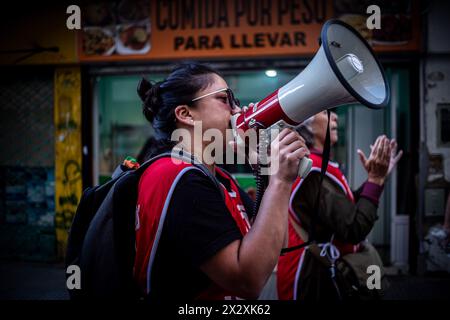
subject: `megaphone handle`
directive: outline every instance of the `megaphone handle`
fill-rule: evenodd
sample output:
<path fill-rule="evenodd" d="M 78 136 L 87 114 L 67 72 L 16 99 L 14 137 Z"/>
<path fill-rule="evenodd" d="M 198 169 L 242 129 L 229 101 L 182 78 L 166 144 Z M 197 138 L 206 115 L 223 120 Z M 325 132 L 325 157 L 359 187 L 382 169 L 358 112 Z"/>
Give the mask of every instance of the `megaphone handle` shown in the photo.
<path fill-rule="evenodd" d="M 269 128 L 262 131 L 262 134 L 264 134 L 265 139 L 262 140 L 265 141 L 268 146 L 275 136 L 271 136 L 272 132 L 272 129 L 277 129 L 277 133 L 285 128 L 291 128 L 295 130 L 295 127 L 286 123 L 284 120 L 279 120 L 279 121 L 275 123 L 270 127 Z M 299 164 L 298 172 L 298 176 L 302 178 L 306 177 L 307 173 L 308 174 L 312 167 L 312 160 L 305 156 L 301 160 Z"/>
<path fill-rule="evenodd" d="M 305 178 L 310 171 L 312 167 L 313 161 L 307 157 L 306 156 L 301 159 L 298 170 L 298 176 L 301 178 Z"/>

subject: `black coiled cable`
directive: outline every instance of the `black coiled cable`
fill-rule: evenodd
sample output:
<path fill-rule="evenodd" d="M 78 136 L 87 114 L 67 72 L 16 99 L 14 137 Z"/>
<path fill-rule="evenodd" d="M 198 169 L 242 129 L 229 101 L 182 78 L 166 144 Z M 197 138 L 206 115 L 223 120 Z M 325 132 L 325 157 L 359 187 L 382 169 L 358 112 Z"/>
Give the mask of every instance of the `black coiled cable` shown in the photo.
<path fill-rule="evenodd" d="M 260 143 L 258 143 L 257 148 L 257 162 L 255 167 L 254 168 L 254 172 L 256 183 L 256 197 L 254 205 L 254 211 L 253 218 L 255 218 L 259 210 L 259 209 L 263 196 L 268 184 L 268 175 L 262 175 L 261 173 L 261 169 L 262 167 L 259 159 L 260 151 Z M 267 152 L 267 150 L 264 151 Z"/>

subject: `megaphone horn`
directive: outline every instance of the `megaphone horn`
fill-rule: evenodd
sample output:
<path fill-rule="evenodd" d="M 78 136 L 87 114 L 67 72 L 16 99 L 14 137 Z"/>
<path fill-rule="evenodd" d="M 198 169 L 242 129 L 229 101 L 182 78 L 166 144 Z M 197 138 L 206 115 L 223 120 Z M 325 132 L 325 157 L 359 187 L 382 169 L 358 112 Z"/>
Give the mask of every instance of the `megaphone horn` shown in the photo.
<path fill-rule="evenodd" d="M 360 103 L 368 107 L 377 109 L 387 107 L 390 97 L 390 90 L 382 67 L 375 57 L 370 46 L 357 31 L 347 24 L 341 21 L 332 19 L 326 22 L 321 31 L 321 46 L 313 59 L 304 70 L 288 83 L 260 101 L 252 108 L 232 118 L 233 129 L 246 131 L 251 128 L 266 129 L 272 129 L 274 125 L 297 126 L 305 120 L 321 111 L 345 104 Z"/>

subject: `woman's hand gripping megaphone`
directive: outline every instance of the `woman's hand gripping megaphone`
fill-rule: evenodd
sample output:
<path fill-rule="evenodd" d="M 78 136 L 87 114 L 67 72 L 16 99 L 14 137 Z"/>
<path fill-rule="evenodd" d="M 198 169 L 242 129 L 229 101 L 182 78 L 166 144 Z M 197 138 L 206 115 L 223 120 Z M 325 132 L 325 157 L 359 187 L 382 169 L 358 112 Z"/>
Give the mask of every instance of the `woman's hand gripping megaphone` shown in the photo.
<path fill-rule="evenodd" d="M 280 120 L 267 129 L 265 129 L 267 136 L 267 143 L 273 142 L 276 137 L 285 129 L 289 129 L 295 132 L 297 132 L 294 126 L 289 125 L 284 120 Z M 301 158 L 298 167 L 298 176 L 302 178 L 306 177 L 306 176 L 310 171 L 312 167 L 312 160 L 308 158 L 309 151 L 308 149 L 307 155 Z M 302 141 L 304 145 L 304 139 L 300 137 Z M 303 148 L 307 149 L 305 144 Z"/>
<path fill-rule="evenodd" d="M 250 144 L 246 146 L 244 139 L 241 135 L 243 133 L 236 129 L 235 122 L 236 117 L 232 121 L 234 141 L 229 142 L 235 152 L 243 152 L 240 154 L 246 154 L 249 163 L 253 166 L 261 162 L 267 165 L 267 160 L 262 158 L 266 155 L 269 148 L 282 131 L 287 128 L 295 132 L 295 127 L 288 124 L 285 121 L 281 120 L 277 122 L 268 128 L 261 129 L 258 149 L 255 145 Z M 300 160 L 298 167 L 297 175 L 303 178 L 308 174 L 312 166 L 312 160 L 305 156 L 303 156 Z M 243 107 L 241 112 L 245 113 L 249 108 L 253 108 L 254 103 L 250 103 L 248 107 Z M 307 149 L 302 139 L 302 148 Z M 309 151 L 305 154 L 308 155 Z"/>

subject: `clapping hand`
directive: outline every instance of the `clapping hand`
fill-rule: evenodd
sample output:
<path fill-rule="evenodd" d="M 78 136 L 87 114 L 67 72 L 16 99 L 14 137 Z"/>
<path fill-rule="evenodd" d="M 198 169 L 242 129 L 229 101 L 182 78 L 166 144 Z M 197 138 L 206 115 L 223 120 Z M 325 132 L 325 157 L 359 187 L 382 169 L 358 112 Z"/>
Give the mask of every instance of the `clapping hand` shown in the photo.
<path fill-rule="evenodd" d="M 390 142 L 390 148 L 391 150 L 389 167 L 388 170 L 387 175 L 389 175 L 393 169 L 395 167 L 402 156 L 403 155 L 403 151 L 401 149 L 398 153 L 397 151 L 398 147 L 397 141 L 395 139 L 391 139 Z M 371 152 L 374 147 L 374 145 L 370 145 Z M 364 154 L 359 149 L 358 153 L 360 153 L 361 152 L 363 156 Z M 360 160 L 361 158 L 361 154 L 360 155 Z"/>
<path fill-rule="evenodd" d="M 389 175 L 394 167 L 395 167 L 402 156 L 403 155 L 403 151 L 401 149 L 397 154 L 398 145 L 395 139 L 392 139 L 390 142 L 391 153 L 390 156 L 390 161 L 387 175 Z"/>
<path fill-rule="evenodd" d="M 368 158 L 366 156 L 360 149 L 357 150 L 362 164 L 368 174 L 368 181 L 381 185 L 383 185 L 387 176 L 399 160 L 402 154 L 401 150 L 397 155 L 397 144 L 395 140 L 390 140 L 384 135 L 378 137 L 373 145 L 371 145 L 371 152 Z"/>

